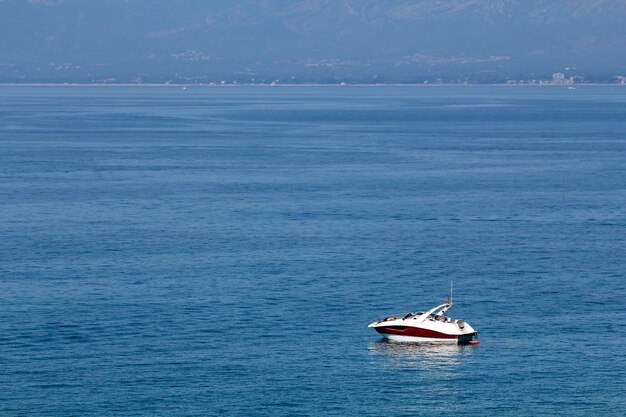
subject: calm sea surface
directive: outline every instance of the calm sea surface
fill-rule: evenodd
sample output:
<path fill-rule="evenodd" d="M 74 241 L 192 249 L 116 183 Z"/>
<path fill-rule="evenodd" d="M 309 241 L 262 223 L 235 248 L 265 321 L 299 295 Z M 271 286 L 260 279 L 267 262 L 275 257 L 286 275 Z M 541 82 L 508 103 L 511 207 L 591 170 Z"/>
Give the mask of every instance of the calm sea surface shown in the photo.
<path fill-rule="evenodd" d="M 199 87 L 0 87 L 0 415 L 56 416 L 201 415 L 275 416 L 490 415 L 623 415 L 626 382 L 626 88 L 382 87 L 203 88 Z M 451 279 L 455 286 L 453 317 L 464 318 L 478 330 L 482 345 L 469 347 L 386 344 L 366 324 L 385 316 L 430 308 L 447 296 Z"/>

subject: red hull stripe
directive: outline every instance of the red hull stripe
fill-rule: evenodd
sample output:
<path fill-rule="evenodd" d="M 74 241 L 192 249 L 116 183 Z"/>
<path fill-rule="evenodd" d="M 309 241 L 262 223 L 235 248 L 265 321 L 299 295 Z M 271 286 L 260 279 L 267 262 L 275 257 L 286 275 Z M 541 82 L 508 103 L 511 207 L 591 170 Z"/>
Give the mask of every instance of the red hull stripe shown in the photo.
<path fill-rule="evenodd" d="M 460 336 L 446 334 L 435 331 L 424 329 L 412 327 L 398 326 L 387 326 L 383 327 L 376 327 L 375 329 L 378 333 L 385 334 L 400 335 L 418 337 L 436 338 L 447 339 L 456 339 Z"/>

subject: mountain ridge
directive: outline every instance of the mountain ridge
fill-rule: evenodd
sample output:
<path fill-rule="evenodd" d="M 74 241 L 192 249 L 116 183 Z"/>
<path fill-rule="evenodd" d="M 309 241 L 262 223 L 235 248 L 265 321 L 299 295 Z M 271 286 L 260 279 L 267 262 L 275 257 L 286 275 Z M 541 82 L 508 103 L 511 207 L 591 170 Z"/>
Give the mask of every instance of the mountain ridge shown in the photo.
<path fill-rule="evenodd" d="M 567 68 L 576 68 L 576 75 L 588 80 L 607 80 L 626 71 L 626 0 L 394 0 L 277 0 L 193 1 L 102 0 L 96 3 L 79 0 L 0 0 L 0 82 L 218 82 L 222 80 L 242 82 L 407 82 L 436 81 L 501 82 L 512 79 L 544 78 Z"/>

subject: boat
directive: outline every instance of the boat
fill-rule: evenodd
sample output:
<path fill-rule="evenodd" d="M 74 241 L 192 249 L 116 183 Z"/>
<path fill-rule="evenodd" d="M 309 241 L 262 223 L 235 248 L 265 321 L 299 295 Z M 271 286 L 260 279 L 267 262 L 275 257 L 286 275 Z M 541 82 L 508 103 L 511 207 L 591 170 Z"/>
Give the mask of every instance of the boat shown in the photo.
<path fill-rule="evenodd" d="M 425 312 L 412 312 L 400 317 L 390 317 L 371 323 L 368 327 L 372 328 L 387 339 L 394 341 L 423 342 L 435 342 L 465 344 L 479 344 L 477 337 L 477 331 L 464 320 L 451 318 L 444 314 L 454 305 L 447 297 L 443 303 Z"/>

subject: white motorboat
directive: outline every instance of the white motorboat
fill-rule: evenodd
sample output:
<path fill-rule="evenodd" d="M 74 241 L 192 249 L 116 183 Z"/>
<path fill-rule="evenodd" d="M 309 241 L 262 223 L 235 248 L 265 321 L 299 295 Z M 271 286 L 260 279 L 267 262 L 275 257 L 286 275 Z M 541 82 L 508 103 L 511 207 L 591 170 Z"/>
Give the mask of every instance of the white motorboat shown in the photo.
<path fill-rule="evenodd" d="M 425 312 L 412 312 L 407 314 L 402 317 L 388 317 L 368 325 L 389 340 L 399 341 L 420 342 L 437 342 L 467 344 L 478 344 L 477 333 L 474 328 L 463 320 L 459 319 L 454 319 L 444 314 L 454 305 L 446 298 L 443 303 Z"/>

